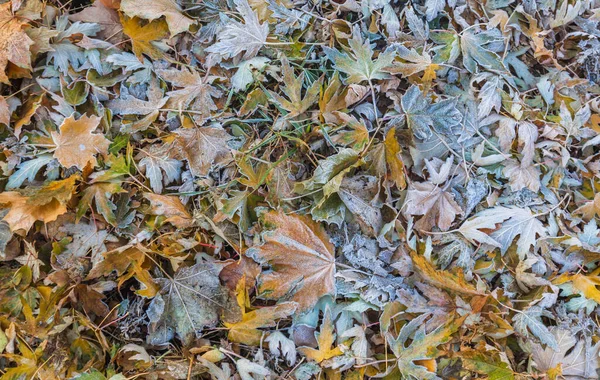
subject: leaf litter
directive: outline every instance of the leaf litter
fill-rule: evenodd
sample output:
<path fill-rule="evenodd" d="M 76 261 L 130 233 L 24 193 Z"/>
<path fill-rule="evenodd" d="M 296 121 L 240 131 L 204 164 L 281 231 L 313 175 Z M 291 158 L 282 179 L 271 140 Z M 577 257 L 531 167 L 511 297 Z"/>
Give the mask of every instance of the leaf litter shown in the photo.
<path fill-rule="evenodd" d="M 599 379 L 600 243 L 600 4 L 597 0 L 515 1 L 219 0 L 183 2 L 178 0 L 109 0 L 81 1 L 3 0 L 0 9 L 0 379 L 367 379 Z"/>

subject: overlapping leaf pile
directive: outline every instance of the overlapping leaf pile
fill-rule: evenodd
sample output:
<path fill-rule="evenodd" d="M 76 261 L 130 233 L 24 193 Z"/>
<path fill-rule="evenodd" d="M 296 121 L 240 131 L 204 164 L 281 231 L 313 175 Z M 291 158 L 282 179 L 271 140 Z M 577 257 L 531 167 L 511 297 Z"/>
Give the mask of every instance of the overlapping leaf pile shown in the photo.
<path fill-rule="evenodd" d="M 355 379 L 382 377 L 390 379 L 595 379 L 599 378 L 600 244 L 600 2 L 596 0 L 411 0 L 215 0 L 180 2 L 173 0 L 121 0 L 71 1 L 13 0 L 0 4 L 0 341 L 0 380 L 11 379 Z"/>

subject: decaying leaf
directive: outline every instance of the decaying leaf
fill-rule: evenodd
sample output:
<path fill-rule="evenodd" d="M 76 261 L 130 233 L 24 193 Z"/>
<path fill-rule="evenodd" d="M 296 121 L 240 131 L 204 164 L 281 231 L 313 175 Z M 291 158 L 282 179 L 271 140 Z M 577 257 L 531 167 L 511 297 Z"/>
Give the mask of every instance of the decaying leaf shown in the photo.
<path fill-rule="evenodd" d="M 190 342 L 205 326 L 214 326 L 218 322 L 220 314 L 225 310 L 232 307 L 231 300 L 227 289 L 220 285 L 218 274 L 220 270 L 215 264 L 205 260 L 191 267 L 182 268 L 171 278 L 160 278 L 155 280 L 161 287 L 160 292 L 153 299 L 148 309 L 149 326 L 150 332 L 147 339 L 148 344 L 159 345 L 166 344 L 176 336 L 184 342 Z"/>
<path fill-rule="evenodd" d="M 300 310 L 304 311 L 312 307 L 322 295 L 335 294 L 335 265 L 334 250 L 325 231 L 318 224 L 306 217 L 294 215 L 288 216 L 281 212 L 270 212 L 262 216 L 263 224 L 272 230 L 263 233 L 264 244 L 250 249 L 245 253 L 261 264 L 270 266 L 271 271 L 260 275 L 258 288 L 262 298 L 276 300 L 287 299 L 297 302 Z"/>

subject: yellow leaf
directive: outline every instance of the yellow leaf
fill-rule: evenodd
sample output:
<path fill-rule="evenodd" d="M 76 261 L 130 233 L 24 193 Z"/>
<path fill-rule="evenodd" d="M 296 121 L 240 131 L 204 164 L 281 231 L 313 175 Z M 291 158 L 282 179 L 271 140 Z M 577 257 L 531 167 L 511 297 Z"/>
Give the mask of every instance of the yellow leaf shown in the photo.
<path fill-rule="evenodd" d="M 411 255 L 413 262 L 414 268 L 416 271 L 426 282 L 438 287 L 444 288 L 453 292 L 470 295 L 483 295 L 470 283 L 466 282 L 461 272 L 455 275 L 447 271 L 440 270 L 436 270 L 431 263 L 426 260 L 425 257 L 416 253 L 412 253 Z"/>
<path fill-rule="evenodd" d="M 391 178 L 399 189 L 403 189 L 406 187 L 406 183 L 403 163 L 400 155 L 402 150 L 395 136 L 396 128 L 394 127 L 387 132 L 384 142 L 385 148 L 385 156 L 390 172 Z"/>
<path fill-rule="evenodd" d="M 581 293 L 586 298 L 594 301 L 600 305 L 600 290 L 596 287 L 600 286 L 600 269 L 598 269 L 593 272 L 586 276 L 586 275 L 579 273 L 572 275 L 562 275 L 552 282 L 556 285 L 565 284 L 563 283 L 571 282 L 573 287 Z"/>
<path fill-rule="evenodd" d="M 245 284 L 245 279 L 241 279 L 237 286 L 237 301 L 242 311 L 242 320 L 235 323 L 230 323 L 224 322 L 225 327 L 229 328 L 229 340 L 240 343 L 250 345 L 259 345 L 263 333 L 259 328 L 275 326 L 275 320 L 287 317 L 296 311 L 298 305 L 294 302 L 286 302 L 270 307 L 261 308 L 248 312 L 246 310 L 250 305 Z"/>
<path fill-rule="evenodd" d="M 75 166 L 81 170 L 89 163 L 94 167 L 97 163 L 95 154 L 99 153 L 105 155 L 107 154 L 110 141 L 101 134 L 93 133 L 100 123 L 101 118 L 94 116 L 89 117 L 85 115 L 77 120 L 72 115 L 63 121 L 59 129 L 60 133 L 52 132 L 52 138 L 57 147 L 54 152 L 54 156 L 66 169 Z"/>
<path fill-rule="evenodd" d="M 163 53 L 153 42 L 160 40 L 169 36 L 169 30 L 166 22 L 162 19 L 153 21 L 143 26 L 140 19 L 136 17 L 130 18 L 126 17 L 122 17 L 121 22 L 123 26 L 123 32 L 131 38 L 132 48 L 135 55 L 141 60 L 143 59 L 143 53 L 154 59 L 162 59 Z"/>
<path fill-rule="evenodd" d="M 36 221 L 50 222 L 56 220 L 58 216 L 67 212 L 66 204 L 71 197 L 75 185 L 75 181 L 80 178 L 77 174 L 66 179 L 52 182 L 40 188 L 23 194 L 19 192 L 8 192 L 0 193 L 0 204 L 10 206 L 10 210 L 5 216 L 3 220 L 9 224 L 11 231 L 23 230 L 28 231 Z"/>
<path fill-rule="evenodd" d="M 335 340 L 334 327 L 331 317 L 331 313 L 329 309 L 327 309 L 319 332 L 318 334 L 315 333 L 319 349 L 316 349 L 308 347 L 300 347 L 298 350 L 309 359 L 319 363 L 323 361 L 342 354 L 341 348 L 333 346 Z"/>

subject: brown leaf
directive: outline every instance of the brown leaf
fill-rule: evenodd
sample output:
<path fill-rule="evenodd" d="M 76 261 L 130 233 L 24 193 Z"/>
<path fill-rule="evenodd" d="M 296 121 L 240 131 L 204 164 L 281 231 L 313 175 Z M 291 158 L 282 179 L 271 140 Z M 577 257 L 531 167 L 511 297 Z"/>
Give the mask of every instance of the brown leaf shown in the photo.
<path fill-rule="evenodd" d="M 145 193 L 144 197 L 150 201 L 152 214 L 157 215 L 161 215 L 167 217 L 166 222 L 168 222 L 179 228 L 186 228 L 192 225 L 193 221 L 191 216 L 185 207 L 177 196 L 168 196 L 149 193 Z"/>
<path fill-rule="evenodd" d="M 92 313 L 97 316 L 102 317 L 109 313 L 109 308 L 103 301 L 106 297 L 89 286 L 83 284 L 79 284 L 73 289 L 73 293 L 75 298 L 77 302 L 81 304 L 86 313 Z"/>
<path fill-rule="evenodd" d="M 420 183 L 414 181 L 409 188 L 405 203 L 405 207 L 403 213 L 406 215 L 424 215 L 415 225 L 416 228 L 421 230 L 430 231 L 434 226 L 439 228 L 444 231 L 448 230 L 452 224 L 457 214 L 462 213 L 462 210 L 455 200 L 452 194 L 433 184 L 428 182 Z"/>
<path fill-rule="evenodd" d="M 300 306 L 299 311 L 304 311 L 313 307 L 320 297 L 330 294 L 335 294 L 335 265 L 334 248 L 322 226 L 305 216 L 291 215 L 286 215 L 281 211 L 272 211 L 262 216 L 262 220 L 265 225 L 274 229 L 263 234 L 264 244 L 249 249 L 246 254 L 261 264 L 269 265 L 272 270 L 268 272 L 263 272 L 259 277 L 259 292 L 263 298 L 275 300 L 288 299 L 298 302 Z"/>
<path fill-rule="evenodd" d="M 157 70 L 157 74 L 166 81 L 172 83 L 172 85 L 181 89 L 168 92 L 169 100 L 166 106 L 182 111 L 189 110 L 194 111 L 193 117 L 197 124 L 201 124 L 211 116 L 211 112 L 218 109 L 213 99 L 221 96 L 222 92 L 210 84 L 217 78 L 213 76 L 203 77 L 196 71 L 185 69 L 179 70 L 174 69 L 164 70 Z"/>
<path fill-rule="evenodd" d="M 101 31 L 97 33 L 96 37 L 113 43 L 117 43 L 121 41 L 123 28 L 121 24 L 119 15 L 117 11 L 106 6 L 100 1 L 94 1 L 93 6 L 85 8 L 79 12 L 69 16 L 69 20 L 74 21 L 98 23 L 102 27 Z"/>
<path fill-rule="evenodd" d="M 4 97 L 0 95 L 0 124 L 4 124 L 8 126 L 10 122 L 10 118 L 11 114 L 8 103 L 6 101 Z"/>
<path fill-rule="evenodd" d="M 406 187 L 406 183 L 404 169 L 404 165 L 402 161 L 401 154 L 402 150 L 396 138 L 396 128 L 392 127 L 387 133 L 384 141 L 386 162 L 389 169 L 391 179 L 401 191 Z"/>
<path fill-rule="evenodd" d="M 199 128 L 182 128 L 176 131 L 177 136 L 175 142 L 174 147 L 179 157 L 188 161 L 192 173 L 196 176 L 204 176 L 208 175 L 212 167 L 219 167 L 225 165 L 233 160 L 232 149 L 230 149 L 226 143 L 232 138 L 226 131 L 219 127 L 203 127 Z"/>

